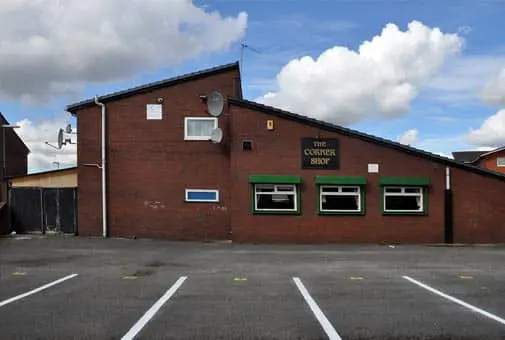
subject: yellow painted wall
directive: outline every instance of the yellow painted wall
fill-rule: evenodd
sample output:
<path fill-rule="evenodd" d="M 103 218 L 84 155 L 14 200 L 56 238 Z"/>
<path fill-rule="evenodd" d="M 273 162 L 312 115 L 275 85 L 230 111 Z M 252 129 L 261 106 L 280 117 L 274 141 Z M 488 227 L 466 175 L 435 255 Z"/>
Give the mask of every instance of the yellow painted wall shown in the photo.
<path fill-rule="evenodd" d="M 55 172 L 37 175 L 32 175 L 21 177 L 15 178 L 10 180 L 12 187 L 49 187 L 53 188 L 70 187 L 77 187 L 77 169 L 71 169 L 69 170 L 63 170 L 59 172 Z"/>

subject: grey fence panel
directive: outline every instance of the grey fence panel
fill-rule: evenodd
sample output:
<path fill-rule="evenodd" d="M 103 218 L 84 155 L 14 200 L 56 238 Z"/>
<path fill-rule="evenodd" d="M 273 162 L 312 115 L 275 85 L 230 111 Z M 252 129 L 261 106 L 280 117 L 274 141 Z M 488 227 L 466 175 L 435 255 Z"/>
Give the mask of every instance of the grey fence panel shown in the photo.
<path fill-rule="evenodd" d="M 10 215 L 11 225 L 14 230 L 19 233 L 40 232 L 44 233 L 49 232 L 58 233 L 73 234 L 77 233 L 77 188 L 10 188 Z"/>
<path fill-rule="evenodd" d="M 43 232 L 42 219 L 42 190 L 39 188 L 15 188 L 10 190 L 10 223 L 14 230 L 18 233 L 39 232 Z"/>
<path fill-rule="evenodd" d="M 60 189 L 58 194 L 59 226 L 60 232 L 67 234 L 75 234 L 77 230 L 77 189 L 73 188 L 71 189 Z"/>

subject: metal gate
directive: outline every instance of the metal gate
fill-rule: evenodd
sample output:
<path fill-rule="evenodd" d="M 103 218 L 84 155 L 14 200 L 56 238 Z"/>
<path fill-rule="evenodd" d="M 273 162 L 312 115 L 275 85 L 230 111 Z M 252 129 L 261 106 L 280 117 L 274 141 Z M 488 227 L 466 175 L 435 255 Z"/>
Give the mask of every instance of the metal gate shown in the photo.
<path fill-rule="evenodd" d="M 76 234 L 77 230 L 77 188 L 9 188 L 10 226 L 18 233 L 53 233 Z"/>

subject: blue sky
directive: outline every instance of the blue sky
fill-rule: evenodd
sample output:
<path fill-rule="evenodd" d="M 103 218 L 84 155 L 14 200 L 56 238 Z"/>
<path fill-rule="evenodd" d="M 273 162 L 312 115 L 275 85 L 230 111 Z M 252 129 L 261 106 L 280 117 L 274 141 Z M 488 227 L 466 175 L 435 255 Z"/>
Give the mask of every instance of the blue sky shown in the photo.
<path fill-rule="evenodd" d="M 447 155 L 456 150 L 495 146 L 502 141 L 499 137 L 489 140 L 468 139 L 470 129 L 480 129 L 484 122 L 500 110 L 501 106 L 486 104 L 479 96 L 485 84 L 498 75 L 505 66 L 505 44 L 499 32 L 505 31 L 505 2 L 488 0 L 408 1 L 337 0 L 333 1 L 215 0 L 193 0 L 194 7 L 203 8 L 206 13 L 219 12 L 222 18 L 237 18 L 240 12 L 247 13 L 247 27 L 241 36 L 230 37 L 225 48 L 214 47 L 200 53 L 189 54 L 184 59 L 138 66 L 134 72 L 125 72 L 103 78 L 72 79 L 70 90 L 52 92 L 42 100 L 24 100 L 18 96 L 3 96 L 0 104 L 1 110 L 11 122 L 30 121 L 33 133 L 42 131 L 36 127 L 44 125 L 45 136 L 56 134 L 57 127 L 43 122 L 56 121 L 61 124 L 65 106 L 76 101 L 172 76 L 238 60 L 240 56 L 239 42 L 244 40 L 260 53 L 245 49 L 242 70 L 244 96 L 252 100 L 259 99 L 267 93 L 280 91 L 275 77 L 293 59 L 309 56 L 316 60 L 322 52 L 339 45 L 355 52 L 363 42 L 380 35 L 385 26 L 390 23 L 397 25 L 400 31 L 407 31 L 409 22 L 418 21 L 430 29 L 437 27 L 445 34 L 457 34 L 463 43 L 459 53 L 449 55 L 440 68 L 418 86 L 406 112 L 389 116 L 360 113 L 360 119 L 353 119 L 349 127 L 394 140 L 409 130 L 416 130 L 413 140 L 408 139 L 414 146 Z M 46 157 L 30 165 L 31 171 L 44 170 L 53 166 Z M 37 148 L 37 152 L 50 153 L 55 160 L 60 160 L 53 150 Z M 72 156 L 68 155 L 61 159 L 61 163 L 68 163 Z M 349 84 L 336 82 L 333 86 L 345 88 Z M 177 53 L 167 46 L 163 53 Z M 311 115 L 310 106 L 301 113 Z M 356 75 L 362 81 L 367 82 L 366 76 Z M 43 140 L 36 140 L 39 146 L 43 144 Z"/>

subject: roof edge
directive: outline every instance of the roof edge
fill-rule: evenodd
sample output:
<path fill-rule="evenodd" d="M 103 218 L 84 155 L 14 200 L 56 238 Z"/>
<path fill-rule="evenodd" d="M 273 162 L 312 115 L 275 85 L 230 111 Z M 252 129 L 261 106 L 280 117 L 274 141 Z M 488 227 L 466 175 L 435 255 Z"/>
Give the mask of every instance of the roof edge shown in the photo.
<path fill-rule="evenodd" d="M 324 121 L 312 118 L 255 102 L 247 100 L 229 97 L 228 101 L 230 104 L 263 112 L 264 113 L 292 120 L 331 132 L 336 132 L 346 136 L 357 138 L 365 141 L 370 142 L 409 154 L 417 156 L 449 166 L 469 171 L 477 174 L 489 176 L 505 181 L 505 175 L 497 172 L 481 168 L 474 165 L 467 164 L 460 162 L 419 149 L 386 139 L 347 128 Z"/>
<path fill-rule="evenodd" d="M 30 154 L 31 151 L 23 140 L 15 130 L 14 128 L 13 131 L 18 141 L 22 144 L 24 148 L 27 153 L 27 155 Z M 9 121 L 6 118 L 3 114 L 4 113 L 0 112 L 0 118 L 4 121 L 6 125 L 10 125 Z"/>
<path fill-rule="evenodd" d="M 481 159 L 482 158 L 486 157 L 495 153 L 500 152 L 505 150 L 505 146 L 503 146 L 486 152 L 480 155 L 474 162 L 475 162 Z"/>
<path fill-rule="evenodd" d="M 104 95 L 98 97 L 100 101 L 104 102 L 104 103 L 117 100 L 161 88 L 175 85 L 181 83 L 229 71 L 237 68 L 240 74 L 239 61 L 234 61 L 236 62 L 221 65 L 206 69 L 185 74 L 138 86 Z M 68 112 L 74 114 L 79 110 L 95 105 L 94 99 L 88 99 L 73 104 L 67 105 L 65 109 Z"/>
<path fill-rule="evenodd" d="M 77 170 L 78 168 L 76 165 L 75 167 L 71 167 L 60 169 L 51 170 L 34 173 L 22 174 L 24 175 L 7 176 L 6 179 L 15 179 L 25 177 L 29 177 L 33 176 L 49 174 L 63 172 L 71 170 Z"/>

